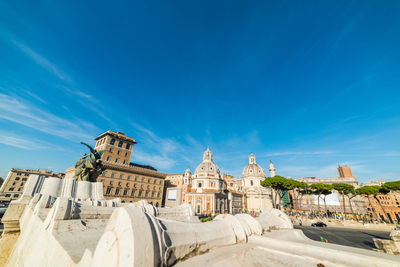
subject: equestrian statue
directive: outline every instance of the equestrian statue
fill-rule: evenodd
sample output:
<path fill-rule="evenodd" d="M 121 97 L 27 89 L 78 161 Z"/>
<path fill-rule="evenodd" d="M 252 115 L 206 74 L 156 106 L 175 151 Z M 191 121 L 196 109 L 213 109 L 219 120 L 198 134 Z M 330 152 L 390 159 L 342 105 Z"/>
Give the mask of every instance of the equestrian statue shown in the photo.
<path fill-rule="evenodd" d="M 74 177 L 78 181 L 83 181 L 96 182 L 98 176 L 106 169 L 102 164 L 101 157 L 105 150 L 98 151 L 94 149 L 89 145 L 83 142 L 80 143 L 89 148 L 90 152 L 87 156 L 86 152 L 76 163 L 75 166 L 75 173 Z"/>

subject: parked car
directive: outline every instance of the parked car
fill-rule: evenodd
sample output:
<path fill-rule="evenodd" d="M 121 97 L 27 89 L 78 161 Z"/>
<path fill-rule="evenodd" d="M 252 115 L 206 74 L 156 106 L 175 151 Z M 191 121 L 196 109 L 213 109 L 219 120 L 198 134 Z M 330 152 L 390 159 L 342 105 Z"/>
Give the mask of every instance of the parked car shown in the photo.
<path fill-rule="evenodd" d="M 316 227 L 327 227 L 327 225 L 325 223 L 321 222 L 318 222 L 311 224 L 311 226 Z"/>

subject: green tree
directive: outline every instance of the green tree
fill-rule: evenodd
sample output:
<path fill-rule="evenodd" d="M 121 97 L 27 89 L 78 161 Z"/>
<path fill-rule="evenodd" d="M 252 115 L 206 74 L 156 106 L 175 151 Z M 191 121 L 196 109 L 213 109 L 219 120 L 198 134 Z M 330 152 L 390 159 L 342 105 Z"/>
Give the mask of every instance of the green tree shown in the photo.
<path fill-rule="evenodd" d="M 267 187 L 271 187 L 274 191 L 274 196 L 275 194 L 274 201 L 274 208 L 277 208 L 277 203 L 278 195 L 281 200 L 282 199 L 284 192 L 293 189 L 294 183 L 293 185 L 293 180 L 291 180 L 281 176 L 276 176 L 272 177 L 268 177 L 263 181 L 261 183 L 262 186 Z"/>
<path fill-rule="evenodd" d="M 341 193 L 343 205 L 343 216 L 345 213 L 345 196 L 350 192 L 353 187 L 353 189 L 355 188 L 351 185 L 343 183 L 335 183 L 332 185 L 334 190 L 336 190 L 340 195 Z"/>
<path fill-rule="evenodd" d="M 308 184 L 307 184 L 304 182 L 293 180 L 292 179 L 293 194 L 293 198 L 297 205 L 296 209 L 301 209 L 301 201 L 304 195 L 308 194 L 309 189 L 310 191 Z"/>
<path fill-rule="evenodd" d="M 348 197 L 350 209 L 353 216 L 355 217 L 355 216 L 352 206 L 351 199 L 352 199 L 357 196 L 357 194 L 355 190 L 355 187 L 352 185 L 348 185 L 346 191 L 345 189 L 344 194 Z"/>
<path fill-rule="evenodd" d="M 323 197 L 325 209 L 325 213 L 327 213 L 326 202 L 326 196 L 332 193 L 332 191 L 333 187 L 329 184 L 321 183 L 315 183 L 310 186 L 314 194 L 318 195 L 318 201 L 317 199 L 318 205 L 318 212 L 320 212 L 320 201 L 321 195 L 324 195 L 324 199 Z"/>
<path fill-rule="evenodd" d="M 382 185 L 382 190 L 389 192 L 390 191 L 400 191 L 400 181 L 396 181 L 392 182 L 387 182 Z"/>
<path fill-rule="evenodd" d="M 324 202 L 325 214 L 327 217 L 327 211 L 326 200 L 326 196 L 332 194 L 333 186 L 329 184 L 326 184 L 325 189 L 320 193 L 325 197 L 323 198 Z"/>
<path fill-rule="evenodd" d="M 386 217 L 386 213 L 385 210 L 377 197 L 378 194 L 382 193 L 384 194 L 388 192 L 388 191 L 380 186 L 364 186 L 355 190 L 357 194 L 362 195 L 363 195 L 368 199 L 371 209 L 371 211 L 373 215 L 377 220 L 378 218 L 378 217 L 374 210 L 371 202 L 370 199 L 371 195 L 377 201 L 383 211 Z"/>

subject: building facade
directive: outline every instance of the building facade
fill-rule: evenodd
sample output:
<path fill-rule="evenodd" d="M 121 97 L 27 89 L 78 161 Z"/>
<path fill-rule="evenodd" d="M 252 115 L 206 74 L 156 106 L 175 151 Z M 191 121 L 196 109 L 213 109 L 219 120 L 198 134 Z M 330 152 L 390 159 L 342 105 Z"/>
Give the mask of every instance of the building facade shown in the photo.
<path fill-rule="evenodd" d="M 224 181 L 217 165 L 213 161 L 213 154 L 208 148 L 203 155 L 203 161 L 199 164 L 191 178 L 191 185 L 189 189 L 185 194 L 185 202 L 193 206 L 196 214 L 201 215 L 211 215 L 225 213 L 229 213 L 228 200 L 228 191 L 224 187 Z"/>
<path fill-rule="evenodd" d="M 39 170 L 19 169 L 12 168 L 9 172 L 5 180 L 0 188 L 0 202 L 9 202 L 13 200 L 17 199 L 22 195 L 25 184 L 29 177 L 29 175 L 33 175 L 33 174 L 42 176 L 47 177 L 56 177 L 63 178 L 65 174 L 61 173 L 55 173 L 50 171 L 38 169 Z"/>
<path fill-rule="evenodd" d="M 164 188 L 164 183 L 166 174 L 158 171 L 152 166 L 138 164 L 130 162 L 133 152 L 133 148 L 136 143 L 135 139 L 127 136 L 121 132 L 114 132 L 109 130 L 95 138 L 96 142 L 95 149 L 99 151 L 105 150 L 102 156 L 102 163 L 105 168 L 104 172 L 98 177 L 98 181 L 103 183 L 103 194 L 106 199 L 120 198 L 122 202 L 135 202 L 143 199 L 157 207 L 161 207 Z M 67 178 L 72 178 L 74 170 L 72 168 L 67 170 Z"/>
<path fill-rule="evenodd" d="M 256 158 L 252 152 L 249 158 L 249 163 L 244 169 L 242 173 L 242 186 L 244 194 L 244 210 L 248 212 L 261 212 L 268 208 L 272 208 L 272 196 L 271 189 L 263 187 L 260 183 L 266 178 L 264 171 L 256 162 Z M 273 172 L 270 173 L 271 177 L 275 176 L 275 169 L 271 161 L 269 170 Z"/>
<path fill-rule="evenodd" d="M 367 209 L 374 219 L 381 221 L 384 221 L 392 223 L 400 223 L 400 192 L 396 191 L 391 191 L 386 194 L 379 194 L 375 197 L 373 196 L 365 197 L 367 205 Z M 363 184 L 363 186 L 381 186 L 385 182 L 382 178 L 377 181 L 368 181 Z"/>

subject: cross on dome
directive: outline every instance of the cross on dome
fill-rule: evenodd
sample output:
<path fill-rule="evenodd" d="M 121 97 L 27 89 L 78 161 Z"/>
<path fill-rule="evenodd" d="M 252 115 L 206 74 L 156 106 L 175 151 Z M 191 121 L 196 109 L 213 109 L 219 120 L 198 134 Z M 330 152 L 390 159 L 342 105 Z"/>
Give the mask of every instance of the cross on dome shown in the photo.
<path fill-rule="evenodd" d="M 209 146 L 207 146 L 207 150 L 204 152 L 203 157 L 203 161 L 212 161 L 213 155 L 209 148 Z"/>
<path fill-rule="evenodd" d="M 256 158 L 254 154 L 252 152 L 251 155 L 249 157 L 249 164 L 256 164 Z"/>

